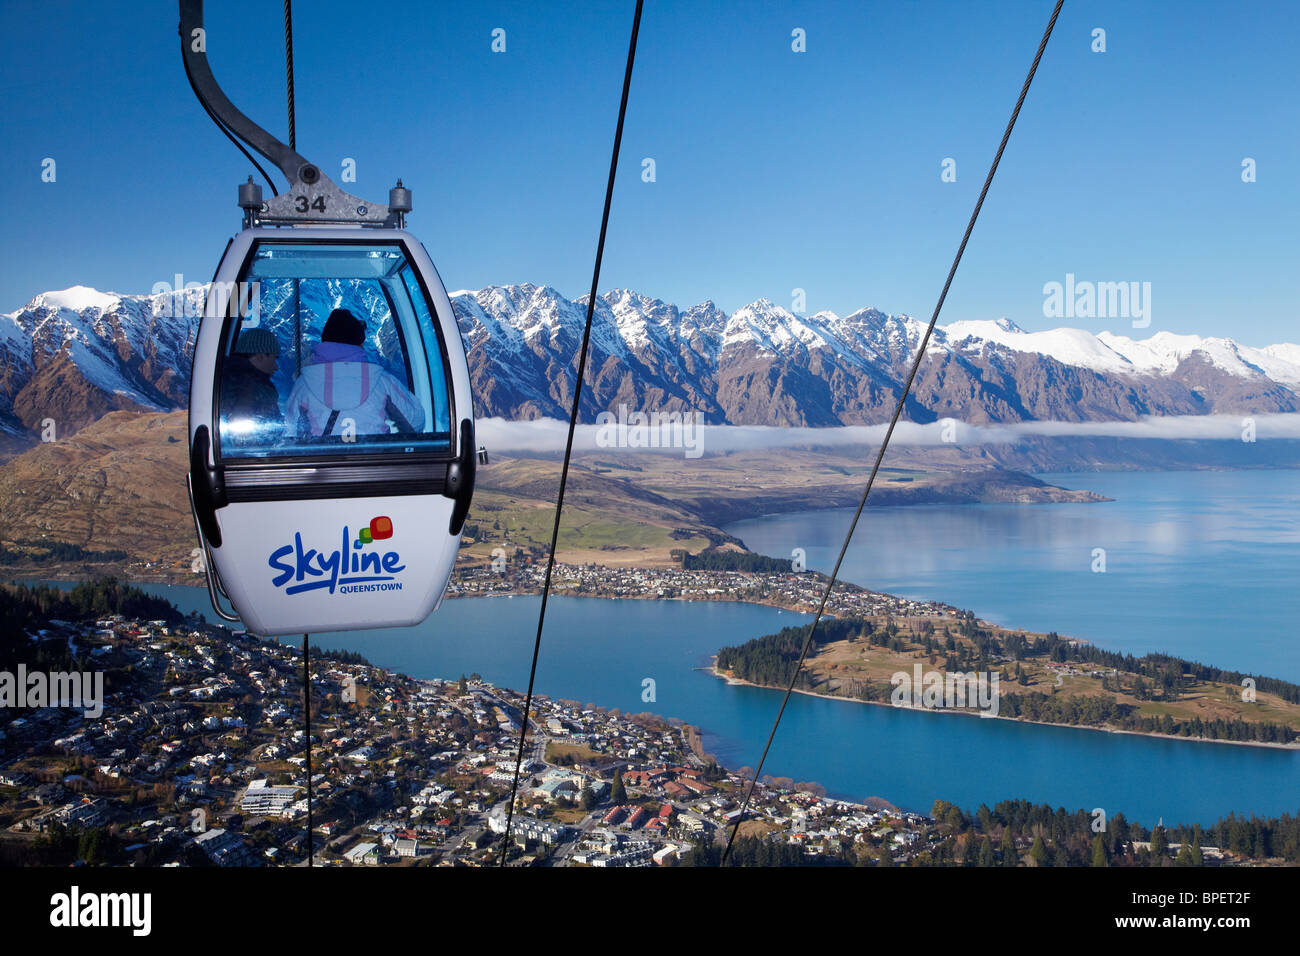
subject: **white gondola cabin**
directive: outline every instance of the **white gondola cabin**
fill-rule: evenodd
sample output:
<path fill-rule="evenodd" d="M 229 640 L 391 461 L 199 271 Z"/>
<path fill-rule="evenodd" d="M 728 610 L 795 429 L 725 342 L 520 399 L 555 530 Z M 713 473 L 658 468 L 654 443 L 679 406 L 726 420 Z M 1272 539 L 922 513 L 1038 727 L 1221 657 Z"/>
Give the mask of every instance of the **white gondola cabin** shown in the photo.
<path fill-rule="evenodd" d="M 230 242 L 207 299 L 195 351 L 190 404 L 191 498 L 216 590 L 226 595 L 251 633 L 268 635 L 417 624 L 438 606 L 453 567 L 472 490 L 476 450 L 467 363 L 451 305 L 434 266 L 419 241 L 398 228 L 247 228 Z"/>

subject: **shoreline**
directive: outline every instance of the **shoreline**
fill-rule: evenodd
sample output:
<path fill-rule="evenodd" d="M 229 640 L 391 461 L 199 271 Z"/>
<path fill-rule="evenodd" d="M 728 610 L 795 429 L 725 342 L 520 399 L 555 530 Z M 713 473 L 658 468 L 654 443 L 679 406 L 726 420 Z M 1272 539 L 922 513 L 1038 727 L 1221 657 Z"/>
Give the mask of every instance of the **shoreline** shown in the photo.
<path fill-rule="evenodd" d="M 141 573 L 118 567 L 72 569 L 65 566 L 51 569 L 16 568 L 3 575 L 3 581 L 12 584 L 47 582 L 73 584 L 103 576 L 115 576 L 130 584 L 143 584 L 193 588 L 206 591 L 203 575 L 168 572 Z M 571 593 L 571 589 L 552 587 L 551 594 L 555 597 L 584 598 L 613 600 L 670 601 L 688 603 L 733 603 L 772 608 L 779 611 L 808 616 L 816 614 L 816 603 L 800 606 L 775 600 L 728 594 L 698 594 L 665 596 L 648 589 L 638 594 L 610 593 Z M 840 580 L 836 588 L 848 594 L 861 594 L 889 601 L 955 612 L 962 609 L 942 601 L 908 598 Z M 457 584 L 454 575 L 443 600 L 541 595 L 541 585 L 524 584 L 507 590 L 465 590 L 463 583 L 454 591 Z M 660 567 L 600 566 L 602 570 L 614 572 L 681 572 L 681 567 L 671 565 Z M 822 584 L 827 575 L 811 570 L 798 573 Z M 764 572 L 732 571 L 694 573 L 743 574 L 761 578 Z M 845 614 L 828 607 L 823 617 L 834 619 Z M 981 618 L 976 623 L 991 627 L 1003 627 Z M 1062 636 L 1082 644 L 1090 643 L 1087 639 Z M 480 566 L 469 566 L 474 570 L 481 570 Z"/>
<path fill-rule="evenodd" d="M 1186 736 L 1139 731 L 1095 725 L 1058 723 L 1003 716 L 985 717 L 977 711 L 927 707 L 914 705 L 898 706 L 882 701 L 868 701 L 845 696 L 795 688 L 793 692 L 824 699 L 889 707 L 893 709 L 955 714 L 983 719 L 999 719 L 1027 725 L 1087 730 L 1098 732 L 1198 743 L 1225 744 L 1288 751 L 1300 751 L 1300 742 L 1281 743 Z M 686 603 L 728 603 L 764 607 L 807 617 L 815 613 L 815 609 L 800 609 L 774 601 L 724 595 L 663 596 L 658 594 L 618 595 L 559 593 L 555 596 L 604 600 L 671 601 Z M 505 592 L 464 592 L 445 595 L 450 599 L 460 599 L 525 596 L 538 596 L 541 589 L 526 588 Z M 753 683 L 719 671 L 716 666 L 717 656 L 716 652 L 706 670 L 730 684 L 780 691 L 779 687 Z M 131 576 L 126 581 L 132 584 L 160 584 L 170 587 L 193 587 L 202 591 L 201 585 Z M 851 585 L 862 592 L 893 599 L 898 596 Z M 934 606 L 954 610 L 953 606 L 937 602 L 927 602 Z M 1082 644 L 1090 644 L 1089 640 L 1062 636 Z M 976 619 L 981 624 L 1000 627 L 982 619 Z M 839 616 L 829 611 L 823 616 L 833 618 Z M 21 583 L 17 578 L 10 578 L 10 583 Z M 701 738 L 705 728 L 698 728 Z"/>
<path fill-rule="evenodd" d="M 871 701 L 850 697 L 795 688 L 792 693 L 834 701 L 884 707 L 892 709 L 943 715 L 961 716 L 1009 721 L 1018 724 L 1090 731 L 1193 743 L 1206 743 L 1245 746 L 1286 751 L 1300 751 L 1300 743 L 1283 744 L 1260 741 L 1239 741 L 1215 738 L 1193 737 L 1137 731 L 1102 726 L 1045 722 L 998 715 L 987 717 L 969 709 L 930 708 L 913 705 L 900 706 L 880 701 Z M 718 669 L 716 665 L 717 655 L 713 655 L 713 660 L 707 668 L 699 668 L 708 672 L 732 686 L 745 686 L 781 692 L 782 688 L 750 682 Z"/>

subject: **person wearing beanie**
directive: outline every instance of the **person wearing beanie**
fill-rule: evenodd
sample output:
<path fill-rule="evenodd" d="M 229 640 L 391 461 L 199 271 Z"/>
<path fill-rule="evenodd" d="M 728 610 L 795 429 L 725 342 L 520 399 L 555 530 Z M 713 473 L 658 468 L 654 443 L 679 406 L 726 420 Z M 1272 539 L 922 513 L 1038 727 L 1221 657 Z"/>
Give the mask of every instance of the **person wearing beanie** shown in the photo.
<path fill-rule="evenodd" d="M 277 368 L 280 349 L 278 339 L 271 331 L 255 327 L 241 332 L 230 355 L 223 365 L 221 383 L 221 417 L 232 435 L 264 443 L 278 438 L 282 419 L 278 391 L 271 379 Z"/>
<path fill-rule="evenodd" d="M 366 327 L 364 323 L 353 314 L 350 310 L 339 308 L 331 312 L 324 326 L 321 337 L 322 343 L 333 343 L 356 346 L 364 346 Z"/>
<path fill-rule="evenodd" d="M 424 409 L 412 393 L 381 365 L 371 360 L 365 348 L 367 325 L 346 308 L 336 308 L 329 314 L 322 330 L 320 343 L 313 349 L 311 362 L 304 367 L 289 397 L 284 422 L 287 429 L 301 438 L 320 438 L 345 434 L 370 435 L 390 433 L 389 420 L 396 423 L 399 432 L 421 432 L 424 422 Z"/>

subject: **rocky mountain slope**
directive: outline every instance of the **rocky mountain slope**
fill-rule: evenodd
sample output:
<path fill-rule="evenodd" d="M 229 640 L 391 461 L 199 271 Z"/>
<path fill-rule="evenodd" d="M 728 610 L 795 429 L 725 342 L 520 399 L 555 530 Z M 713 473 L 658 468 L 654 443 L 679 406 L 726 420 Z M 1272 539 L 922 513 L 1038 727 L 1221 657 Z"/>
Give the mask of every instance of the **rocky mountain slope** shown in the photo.
<path fill-rule="evenodd" d="M 892 412 L 925 325 L 914 318 L 867 308 L 844 317 L 828 312 L 800 316 L 762 299 L 728 315 L 710 301 L 686 309 L 624 289 L 598 297 L 583 405 L 585 422 L 604 410 L 700 412 L 708 424 L 827 426 L 880 423 Z M 1005 321 L 957 321 L 936 329 L 908 403 L 908 418 L 919 423 L 949 417 L 976 424 L 1027 421 L 1120 421 L 1160 415 L 1259 414 L 1300 411 L 1300 344 L 1251 348 L 1227 339 L 1159 332 L 1144 340 L 1067 328 L 1029 333 Z M 38 296 L 19 311 L 0 316 L 0 436 L 17 445 L 30 444 L 52 420 L 60 434 L 69 434 L 113 409 L 162 411 L 185 407 L 202 288 L 174 295 L 117 295 L 76 287 Z M 567 299 L 552 287 L 521 284 L 454 293 L 452 299 L 469 358 L 478 415 L 518 419 L 568 416 L 586 301 Z"/>

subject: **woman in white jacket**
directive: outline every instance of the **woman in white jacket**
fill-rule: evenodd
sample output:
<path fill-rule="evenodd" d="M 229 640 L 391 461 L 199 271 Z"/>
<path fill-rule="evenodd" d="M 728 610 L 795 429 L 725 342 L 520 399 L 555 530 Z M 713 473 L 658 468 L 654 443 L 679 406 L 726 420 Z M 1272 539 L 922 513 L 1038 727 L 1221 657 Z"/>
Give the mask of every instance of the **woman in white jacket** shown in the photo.
<path fill-rule="evenodd" d="M 356 435 L 389 434 L 389 420 L 396 422 L 399 432 L 417 433 L 423 430 L 424 410 L 416 398 L 389 372 L 369 359 L 364 347 L 366 325 L 347 309 L 334 309 L 325 324 L 320 342 L 313 351 L 310 364 L 305 365 L 289 396 L 285 418 L 288 434 L 306 438 L 319 438 L 342 433 L 350 427 Z"/>

